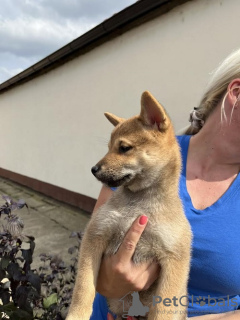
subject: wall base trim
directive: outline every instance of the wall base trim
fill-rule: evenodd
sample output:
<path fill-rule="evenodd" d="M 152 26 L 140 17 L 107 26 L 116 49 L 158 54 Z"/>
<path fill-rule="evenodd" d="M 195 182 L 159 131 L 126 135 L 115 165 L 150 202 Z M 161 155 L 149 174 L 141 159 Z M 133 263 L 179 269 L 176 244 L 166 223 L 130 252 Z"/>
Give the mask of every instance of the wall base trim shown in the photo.
<path fill-rule="evenodd" d="M 92 213 L 94 207 L 96 202 L 96 199 L 74 192 L 54 185 L 32 178 L 1 168 L 0 169 L 0 176 L 8 179 L 14 182 L 16 182 L 22 185 L 30 188 L 45 195 L 53 198 L 60 201 L 80 208 L 90 213 Z"/>

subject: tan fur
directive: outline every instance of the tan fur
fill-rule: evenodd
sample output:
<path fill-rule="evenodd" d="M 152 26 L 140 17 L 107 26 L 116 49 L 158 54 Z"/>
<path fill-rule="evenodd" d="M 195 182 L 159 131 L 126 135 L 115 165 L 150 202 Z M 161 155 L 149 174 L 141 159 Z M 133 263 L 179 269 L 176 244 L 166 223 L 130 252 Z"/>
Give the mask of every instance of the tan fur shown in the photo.
<path fill-rule="evenodd" d="M 178 184 L 181 166 L 180 152 L 171 122 L 164 109 L 152 96 L 149 92 L 144 92 L 141 101 L 141 111 L 140 115 L 127 120 L 115 116 L 109 113 L 105 114 L 109 121 L 116 126 L 111 135 L 108 152 L 95 168 L 95 174 L 98 179 L 109 186 L 117 186 L 118 188 L 110 199 L 98 211 L 92 218 L 85 232 L 80 252 L 77 278 L 70 309 L 67 320 L 88 320 L 91 316 L 97 278 L 102 256 L 115 254 L 123 240 L 124 236 L 136 218 L 145 213 L 149 218 L 148 223 L 137 245 L 133 259 L 134 263 L 139 264 L 148 260 L 157 260 L 161 267 L 161 272 L 158 280 L 146 291 L 140 292 L 140 299 L 143 304 L 151 308 L 146 319 L 153 320 L 181 320 L 186 319 L 186 306 L 175 307 L 172 302 L 171 307 L 164 306 L 163 303 L 152 306 L 153 296 L 161 296 L 162 299 L 175 297 L 179 298 L 187 294 L 187 284 L 190 260 L 191 230 L 182 208 L 181 202 L 178 196 Z M 122 319 L 123 308 L 122 301 L 107 299 L 111 310 L 117 314 L 117 320 Z M 124 299 L 131 300 L 131 294 Z M 168 310 L 177 311 L 170 314 Z"/>

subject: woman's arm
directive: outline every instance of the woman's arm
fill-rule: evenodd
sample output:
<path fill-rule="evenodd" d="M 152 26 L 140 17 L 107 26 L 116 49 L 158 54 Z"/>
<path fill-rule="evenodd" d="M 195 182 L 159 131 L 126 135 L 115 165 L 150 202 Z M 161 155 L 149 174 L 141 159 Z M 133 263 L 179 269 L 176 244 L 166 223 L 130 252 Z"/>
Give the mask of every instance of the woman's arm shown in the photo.
<path fill-rule="evenodd" d="M 103 258 L 99 272 L 97 284 L 97 292 L 107 297 L 116 298 L 120 298 L 130 291 L 134 291 L 147 290 L 159 275 L 159 264 L 150 262 L 145 263 L 140 266 L 133 265 L 132 259 L 137 243 L 147 223 L 147 219 L 139 217 L 135 220 L 125 237 L 117 253 L 111 257 Z M 94 209 L 94 214 L 96 214 L 98 208 L 104 204 L 112 195 L 113 191 L 105 186 L 103 186 Z"/>
<path fill-rule="evenodd" d="M 98 209 L 110 198 L 114 191 L 113 191 L 109 188 L 103 185 L 100 191 L 100 193 L 94 208 L 92 214 L 95 215 Z"/>

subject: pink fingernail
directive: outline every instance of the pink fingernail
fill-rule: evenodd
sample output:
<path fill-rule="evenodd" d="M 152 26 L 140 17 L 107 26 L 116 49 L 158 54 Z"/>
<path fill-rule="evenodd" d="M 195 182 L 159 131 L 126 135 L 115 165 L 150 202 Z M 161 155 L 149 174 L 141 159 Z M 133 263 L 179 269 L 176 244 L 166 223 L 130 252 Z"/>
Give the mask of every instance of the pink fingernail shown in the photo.
<path fill-rule="evenodd" d="M 133 319 L 130 315 L 129 317 L 128 315 L 127 320 L 132 320 Z"/>
<path fill-rule="evenodd" d="M 139 220 L 139 224 L 141 225 L 145 225 L 147 223 L 148 217 L 144 215 L 142 215 Z"/>
<path fill-rule="evenodd" d="M 110 313 L 107 313 L 107 320 L 111 320 Z"/>

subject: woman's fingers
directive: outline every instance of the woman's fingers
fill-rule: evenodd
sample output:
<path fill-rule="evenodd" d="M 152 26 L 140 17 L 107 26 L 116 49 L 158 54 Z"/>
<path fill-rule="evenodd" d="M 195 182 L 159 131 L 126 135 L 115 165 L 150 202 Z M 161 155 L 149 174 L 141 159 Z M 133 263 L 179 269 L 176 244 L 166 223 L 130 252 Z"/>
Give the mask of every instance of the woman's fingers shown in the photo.
<path fill-rule="evenodd" d="M 107 316 L 107 320 L 114 320 L 114 316 L 113 318 L 112 314 L 108 313 Z M 134 317 L 131 317 L 129 316 L 128 315 L 127 320 L 138 320 Z"/>
<path fill-rule="evenodd" d="M 128 231 L 124 238 L 124 239 L 116 255 L 116 256 L 119 260 L 120 263 L 125 264 L 130 262 L 128 261 L 131 261 L 133 255 L 136 248 L 136 246 L 141 236 L 141 235 L 145 228 L 148 220 L 147 216 L 143 215 L 134 221 L 134 222 L 131 227 Z"/>
<path fill-rule="evenodd" d="M 114 320 L 114 316 L 113 318 L 112 314 L 108 313 L 107 316 L 107 320 Z"/>
<path fill-rule="evenodd" d="M 141 290 L 147 290 L 152 284 L 159 276 L 160 271 L 161 269 L 158 263 L 157 262 L 154 262 L 150 263 L 148 268 L 146 270 L 144 274 L 143 273 L 145 285 L 143 286 Z"/>

